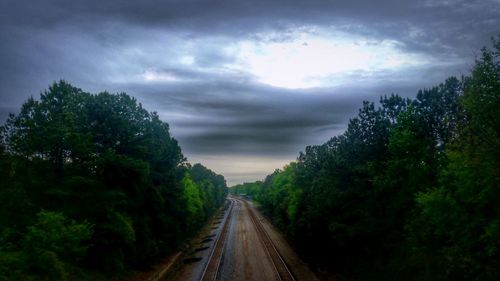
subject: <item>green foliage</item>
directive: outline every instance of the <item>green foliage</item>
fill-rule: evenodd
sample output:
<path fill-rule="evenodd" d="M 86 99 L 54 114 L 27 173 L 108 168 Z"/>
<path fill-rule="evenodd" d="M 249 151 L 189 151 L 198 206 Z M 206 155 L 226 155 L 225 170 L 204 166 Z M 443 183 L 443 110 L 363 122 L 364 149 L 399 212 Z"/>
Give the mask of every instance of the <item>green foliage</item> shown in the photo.
<path fill-rule="evenodd" d="M 247 196 L 246 197 L 255 199 L 256 201 L 260 201 L 260 197 L 262 190 L 261 191 L 263 182 L 259 181 L 256 182 L 246 183 L 236 185 L 231 187 L 229 190 L 232 194 L 243 196 Z"/>
<path fill-rule="evenodd" d="M 34 225 L 29 227 L 23 242 L 24 248 L 29 252 L 35 254 L 39 251 L 49 251 L 54 253 L 65 260 L 73 260 L 75 262 L 85 256 L 88 245 L 82 245 L 81 242 L 90 239 L 92 232 L 91 225 L 87 223 L 82 223 L 78 224 L 73 221 L 67 221 L 63 214 L 54 212 L 42 211 L 37 215 L 38 219 Z"/>
<path fill-rule="evenodd" d="M 60 280 L 80 278 L 75 272 L 90 270 L 114 273 L 127 269 L 147 267 L 169 252 L 177 249 L 183 240 L 199 228 L 222 204 L 227 191 L 224 178 L 198 164 L 191 167 L 187 165 L 177 142 L 170 134 L 168 124 L 160 120 L 158 114 L 148 112 L 133 98 L 123 93 L 115 95 L 105 92 L 93 95 L 60 80 L 40 95 L 40 100 L 28 99 L 18 115 L 11 115 L 4 126 L 0 128 L 0 177 L 0 221 L 2 228 L 0 235 L 0 273 L 12 280 Z M 84 221 L 80 225 L 73 221 Z"/>
<path fill-rule="evenodd" d="M 23 273 L 25 266 L 26 259 L 24 257 L 23 253 L 19 251 L 15 252 L 6 250 L 5 244 L 0 250 L 0 280 L 3 281 L 22 280 Z"/>
<path fill-rule="evenodd" d="M 37 219 L 34 224 L 28 227 L 26 232 L 18 244 L 13 244 L 14 241 L 8 232 L 4 230 L 2 234 L 2 242 L 0 258 L 0 273 L 7 280 L 67 280 L 68 273 L 65 269 L 69 266 L 77 264 L 85 255 L 88 248 L 88 242 L 92 234 L 92 228 L 90 224 L 86 222 L 80 223 L 68 220 L 62 213 L 54 212 L 42 211 L 37 214 Z"/>
<path fill-rule="evenodd" d="M 279 228 L 283 230 L 299 250 L 321 266 L 335 266 L 333 270 L 342 278 L 367 280 L 500 280 L 500 187 L 499 183 L 500 135 L 500 41 L 493 40 L 493 50 L 484 48 L 470 76 L 461 80 L 452 77 L 436 87 L 419 91 L 415 100 L 404 99 L 396 95 L 381 98 L 379 107 L 365 101 L 357 116 L 351 119 L 345 133 L 321 145 L 307 147 L 294 163 L 268 176 L 264 182 L 247 183 L 232 187 L 230 192 L 251 197 L 260 203 L 263 210 Z"/>
<path fill-rule="evenodd" d="M 219 175 L 200 164 L 196 164 L 191 167 L 189 172 L 193 181 L 198 187 L 199 191 L 203 204 L 203 209 L 204 219 L 206 219 L 214 214 L 218 207 L 222 205 L 224 202 L 228 192 L 225 180 L 223 176 Z"/>
<path fill-rule="evenodd" d="M 184 193 L 184 197 L 186 201 L 186 210 L 187 214 L 186 221 L 190 223 L 188 231 L 192 231 L 194 227 L 198 226 L 200 223 L 201 215 L 203 211 L 203 205 L 199 187 L 193 182 L 188 173 L 187 172 L 185 176 L 181 182 L 183 186 Z"/>
<path fill-rule="evenodd" d="M 483 49 L 481 58 L 477 60 L 471 76 L 467 78 L 463 96 L 460 97 L 460 102 L 463 107 L 465 119 L 458 127 L 457 137 L 451 142 L 446 151 L 448 163 L 441 170 L 438 184 L 417 197 L 417 216 L 411 227 L 412 246 L 416 255 L 435 257 L 443 270 L 436 272 L 437 279 L 448 280 L 496 280 L 500 278 L 500 234 L 499 230 L 500 210 L 498 203 L 500 196 L 499 174 L 500 168 L 500 134 L 500 115 L 497 111 L 500 107 L 500 44 L 493 40 L 494 50 Z M 422 267 L 429 267 L 429 260 L 421 260 Z"/>

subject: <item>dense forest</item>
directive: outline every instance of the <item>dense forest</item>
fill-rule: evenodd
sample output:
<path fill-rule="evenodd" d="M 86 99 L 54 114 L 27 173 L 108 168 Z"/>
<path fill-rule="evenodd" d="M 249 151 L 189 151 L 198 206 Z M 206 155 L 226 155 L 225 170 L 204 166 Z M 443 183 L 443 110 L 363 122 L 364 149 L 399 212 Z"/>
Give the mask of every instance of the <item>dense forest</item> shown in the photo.
<path fill-rule="evenodd" d="M 160 120 L 156 113 L 149 113 L 133 98 L 125 94 L 87 93 L 61 80 L 41 94 L 39 101 L 31 97 L 26 101 L 17 115 L 11 115 L 1 128 L 0 161 L 0 280 L 94 280 L 100 276 L 116 276 L 128 270 L 145 268 L 178 248 L 186 238 L 195 233 L 224 202 L 227 191 L 225 179 L 199 164 L 191 166 L 185 159 L 177 142 L 170 134 L 168 124 Z"/>
<path fill-rule="evenodd" d="M 312 262 L 337 273 L 340 280 L 500 280 L 500 41 L 493 40 L 493 47 L 482 49 L 469 75 L 458 79 L 453 76 L 438 86 L 418 91 L 415 99 L 403 98 L 397 95 L 383 96 L 377 106 L 371 102 L 364 102 L 357 116 L 351 119 L 345 132 L 321 145 L 308 146 L 296 161 L 266 177 L 264 181 L 238 185 L 231 188 L 231 192 L 252 197 L 277 227 L 283 230 L 296 248 Z"/>

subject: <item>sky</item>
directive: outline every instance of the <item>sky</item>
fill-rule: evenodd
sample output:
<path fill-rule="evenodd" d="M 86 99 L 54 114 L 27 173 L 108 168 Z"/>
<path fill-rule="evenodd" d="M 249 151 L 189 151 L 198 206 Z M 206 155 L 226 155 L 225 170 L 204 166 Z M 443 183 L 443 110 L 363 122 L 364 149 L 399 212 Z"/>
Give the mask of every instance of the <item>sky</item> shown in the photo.
<path fill-rule="evenodd" d="M 311 0 L 307 1 L 287 0 L 72 0 L 0 0 L 0 124 L 5 121 L 9 113 L 16 113 L 28 96 L 36 97 L 54 81 L 63 79 L 88 92 L 125 92 L 135 97 L 150 111 L 157 111 L 163 121 L 169 123 L 172 135 L 177 139 L 185 155 L 192 164 L 199 162 L 225 177 L 229 185 L 263 179 L 268 174 L 294 160 L 306 146 L 320 144 L 345 131 L 349 119 L 355 116 L 363 100 L 378 101 L 380 96 L 395 93 L 407 97 L 414 97 L 419 89 L 435 86 L 450 76 L 468 75 L 481 46 L 490 45 L 490 37 L 500 33 L 500 0 L 433 0 L 415 1 L 393 0 Z"/>

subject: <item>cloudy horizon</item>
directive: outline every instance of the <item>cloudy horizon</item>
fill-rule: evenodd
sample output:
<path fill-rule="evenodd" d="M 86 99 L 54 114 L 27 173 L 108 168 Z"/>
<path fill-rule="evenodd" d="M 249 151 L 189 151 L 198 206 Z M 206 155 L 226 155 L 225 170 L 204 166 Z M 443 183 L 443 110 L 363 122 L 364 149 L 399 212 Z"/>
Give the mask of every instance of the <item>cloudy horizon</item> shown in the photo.
<path fill-rule="evenodd" d="M 380 96 L 395 93 L 407 97 L 414 97 L 419 89 L 435 86 L 450 76 L 467 75 L 481 46 L 490 45 L 490 38 L 500 32 L 500 0 L 469 1 L 459 0 L 414 1 L 353 1 L 243 1 L 237 0 L 203 1 L 199 0 L 145 1 L 81 1 L 45 0 L 33 2 L 5 0 L 0 3 L 0 124 L 5 121 L 9 112 L 17 113 L 22 103 L 30 96 L 36 97 L 54 81 L 63 79 L 88 92 L 125 92 L 135 97 L 148 111 L 157 111 L 162 120 L 169 123 L 171 131 L 191 163 L 199 162 L 225 176 L 229 185 L 261 179 L 296 158 L 307 145 L 321 144 L 344 131 L 350 118 L 355 116 L 363 100 L 378 101 Z"/>

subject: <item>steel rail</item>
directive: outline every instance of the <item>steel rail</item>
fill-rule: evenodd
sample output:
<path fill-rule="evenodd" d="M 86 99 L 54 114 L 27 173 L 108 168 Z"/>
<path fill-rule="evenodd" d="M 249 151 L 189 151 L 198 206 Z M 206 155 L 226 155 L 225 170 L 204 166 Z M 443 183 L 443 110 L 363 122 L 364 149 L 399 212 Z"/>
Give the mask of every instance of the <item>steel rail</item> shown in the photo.
<path fill-rule="evenodd" d="M 232 215 L 232 211 L 234 203 L 230 198 L 231 204 L 228 211 L 229 213 L 224 221 L 224 225 L 214 244 L 214 246 L 212 250 L 204 270 L 200 279 L 202 281 L 214 281 L 217 279 L 222 259 L 224 246 L 227 239 L 228 226 Z"/>
<path fill-rule="evenodd" d="M 265 248 L 269 255 L 278 276 L 279 280 L 284 281 L 297 281 L 289 269 L 281 254 L 280 254 L 266 230 L 263 227 L 257 216 L 250 206 L 246 200 L 235 199 L 239 201 L 243 201 L 249 212 L 252 221 L 258 233 Z"/>

